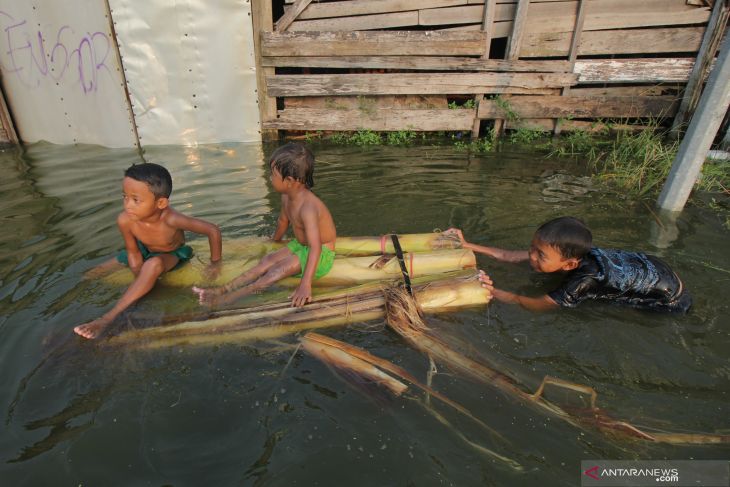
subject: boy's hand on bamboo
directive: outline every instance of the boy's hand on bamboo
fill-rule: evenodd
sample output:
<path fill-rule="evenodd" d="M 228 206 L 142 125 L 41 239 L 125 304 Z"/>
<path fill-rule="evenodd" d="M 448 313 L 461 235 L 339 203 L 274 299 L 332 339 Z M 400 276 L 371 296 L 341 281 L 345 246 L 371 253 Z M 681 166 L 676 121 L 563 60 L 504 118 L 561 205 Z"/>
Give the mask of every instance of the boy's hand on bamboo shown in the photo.
<path fill-rule="evenodd" d="M 482 270 L 479 270 L 477 278 L 481 283 L 482 287 L 486 288 L 490 293 L 494 294 L 494 287 L 492 279 Z"/>
<path fill-rule="evenodd" d="M 292 301 L 292 307 L 300 307 L 312 301 L 312 296 L 311 285 L 302 281 L 295 291 L 290 297 Z"/>
<path fill-rule="evenodd" d="M 466 243 L 462 230 L 455 228 L 452 227 L 443 232 L 444 235 L 454 235 L 458 237 L 463 247 Z"/>
<path fill-rule="evenodd" d="M 220 276 L 222 265 L 222 259 L 217 261 L 212 261 L 207 265 L 203 271 L 203 275 L 206 280 L 210 281 L 214 281 Z"/>

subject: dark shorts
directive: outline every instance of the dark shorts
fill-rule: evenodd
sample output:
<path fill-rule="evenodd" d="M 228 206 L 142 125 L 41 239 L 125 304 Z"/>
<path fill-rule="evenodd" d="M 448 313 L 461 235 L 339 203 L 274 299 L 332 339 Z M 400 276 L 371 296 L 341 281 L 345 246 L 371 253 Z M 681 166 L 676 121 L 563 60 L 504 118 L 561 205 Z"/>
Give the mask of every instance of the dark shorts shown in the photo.
<path fill-rule="evenodd" d="M 172 270 L 175 270 L 191 259 L 193 255 L 193 250 L 189 245 L 184 245 L 170 252 L 152 252 L 141 242 L 137 239 L 137 244 L 144 262 L 150 258 L 158 255 L 167 254 L 174 255 L 180 260 Z M 129 266 L 127 252 L 126 249 L 119 252 L 116 258 L 118 262 L 126 266 Z"/>

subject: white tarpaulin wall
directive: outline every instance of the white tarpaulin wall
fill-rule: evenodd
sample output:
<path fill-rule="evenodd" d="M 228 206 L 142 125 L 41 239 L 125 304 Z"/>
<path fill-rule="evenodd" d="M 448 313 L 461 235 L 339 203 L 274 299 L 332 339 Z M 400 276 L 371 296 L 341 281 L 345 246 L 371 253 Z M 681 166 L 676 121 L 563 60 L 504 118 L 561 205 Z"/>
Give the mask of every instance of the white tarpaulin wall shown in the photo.
<path fill-rule="evenodd" d="M 20 138 L 26 142 L 45 140 L 59 144 L 86 143 L 115 147 L 132 147 L 140 145 L 167 144 L 191 145 L 231 141 L 241 142 L 260 141 L 260 132 L 250 0 L 223 0 L 207 3 L 203 0 L 108 0 L 0 0 L 0 67 L 3 89 Z M 115 40 L 109 20 L 109 13 L 114 23 Z"/>
<path fill-rule="evenodd" d="M 141 144 L 190 144 L 229 141 L 260 141 L 259 120 L 250 0 L 218 0 L 212 3 L 201 0 L 154 1 L 146 0 L 109 0 Z"/>
<path fill-rule="evenodd" d="M 126 95 L 116 47 L 110 28 L 105 0 L 36 0 L 30 1 L 0 0 L 0 68 L 4 92 L 20 138 L 28 143 L 43 140 L 61 144 L 83 143 L 98 144 L 113 147 L 132 147 L 137 144 Z"/>

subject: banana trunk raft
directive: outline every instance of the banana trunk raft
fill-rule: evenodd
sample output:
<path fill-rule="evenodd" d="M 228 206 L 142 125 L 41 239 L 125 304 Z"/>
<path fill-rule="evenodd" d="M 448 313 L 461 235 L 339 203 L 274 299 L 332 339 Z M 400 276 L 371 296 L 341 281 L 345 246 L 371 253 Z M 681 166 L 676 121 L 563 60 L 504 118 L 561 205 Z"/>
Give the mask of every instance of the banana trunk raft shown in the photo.
<path fill-rule="evenodd" d="M 128 346 L 133 348 L 148 349 L 185 345 L 207 346 L 273 338 L 306 330 L 381 319 L 385 317 L 385 306 L 384 283 L 374 282 L 317 296 L 315 301 L 301 308 L 292 308 L 290 300 L 245 309 L 217 311 L 194 317 L 181 323 L 127 331 L 111 337 L 106 343 L 113 346 Z M 473 272 L 447 278 L 431 275 L 414 281 L 414 294 L 423 310 L 430 313 L 446 312 L 466 307 L 486 305 L 491 299 L 490 293 L 483 287 Z"/>
<path fill-rule="evenodd" d="M 330 273 L 314 282 L 317 287 L 356 285 L 364 282 L 394 279 L 401 275 L 401 270 L 397 259 L 392 254 L 394 248 L 389 236 L 380 237 L 338 237 L 336 245 L 337 256 Z M 256 264 L 265 254 L 282 247 L 283 244 L 261 239 L 243 238 L 229 240 L 224 243 L 223 265 L 216 279 L 206 279 L 206 260 L 195 258 L 187 264 L 162 276 L 160 282 L 164 285 L 176 287 L 190 287 L 194 285 L 215 286 L 225 284 Z M 460 242 L 449 235 L 435 233 L 431 234 L 409 234 L 398 237 L 403 249 L 406 268 L 412 278 L 458 270 L 476 268 L 476 259 L 472 251 L 460 248 Z M 134 277 L 128 268 L 118 268 L 112 272 L 100 278 L 109 285 L 118 286 L 130 285 Z M 197 255 L 207 255 L 205 244 L 198 241 L 191 243 Z M 290 278 L 281 282 L 285 285 L 296 285 L 298 279 Z"/>

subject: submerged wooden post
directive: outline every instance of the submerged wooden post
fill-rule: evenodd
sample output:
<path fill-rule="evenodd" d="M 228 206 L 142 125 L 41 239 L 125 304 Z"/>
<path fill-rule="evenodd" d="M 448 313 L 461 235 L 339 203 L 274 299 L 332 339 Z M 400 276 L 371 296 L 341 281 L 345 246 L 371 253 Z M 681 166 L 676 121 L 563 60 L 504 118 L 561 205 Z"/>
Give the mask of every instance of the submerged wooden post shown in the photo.
<path fill-rule="evenodd" d="M 722 39 L 730 13 L 729 0 L 716 0 L 711 16 L 708 22 L 698 54 L 683 95 L 681 103 L 672 125 L 673 133 L 681 130 L 696 107 L 702 91 L 702 84 L 712 64 L 715 54 Z"/>
<path fill-rule="evenodd" d="M 681 211 L 687 200 L 698 176 L 711 145 L 730 103 L 730 62 L 728 58 L 730 54 L 730 39 L 726 38 L 724 42 L 715 66 L 710 75 L 704 92 L 675 158 L 671 171 L 660 195 L 657 204 L 660 208 L 670 211 Z"/>
<path fill-rule="evenodd" d="M 275 67 L 262 67 L 262 34 L 265 30 L 269 32 L 273 31 L 273 23 L 272 0 L 252 0 L 251 4 L 253 23 L 253 30 L 258 98 L 259 111 L 261 128 L 260 132 L 263 140 L 273 140 L 278 139 L 278 130 L 274 129 L 263 129 L 264 123 L 277 118 L 277 113 L 276 98 L 268 96 L 268 91 L 266 83 L 266 77 L 275 75 Z"/>

